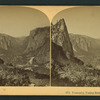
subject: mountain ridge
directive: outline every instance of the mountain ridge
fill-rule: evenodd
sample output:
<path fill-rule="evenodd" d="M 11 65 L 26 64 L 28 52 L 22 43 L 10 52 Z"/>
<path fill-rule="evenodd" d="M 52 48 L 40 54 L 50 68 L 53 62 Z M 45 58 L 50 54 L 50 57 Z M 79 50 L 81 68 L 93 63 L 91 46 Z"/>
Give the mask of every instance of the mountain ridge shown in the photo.
<path fill-rule="evenodd" d="M 59 22 L 58 21 L 55 25 L 51 24 L 51 40 L 56 44 L 62 47 L 64 52 L 65 52 L 65 55 L 70 58 L 70 57 L 74 55 L 72 45 L 69 38 L 68 32 L 64 19 L 60 19 Z"/>
<path fill-rule="evenodd" d="M 3 60 L 4 58 L 4 61 L 9 62 L 14 59 L 13 56 L 14 58 L 15 56 L 15 60 L 17 56 L 29 57 L 30 59 L 32 56 L 36 56 L 37 62 L 39 59 L 40 58 L 41 58 L 39 63 L 42 63 L 41 59 L 42 60 L 44 56 L 44 54 L 48 53 L 47 54 L 46 57 L 44 61 L 45 64 L 47 58 L 47 62 L 48 62 L 50 57 L 48 56 L 50 51 L 49 50 L 50 40 L 49 38 L 50 34 L 50 27 L 48 26 L 46 27 L 41 27 L 31 30 L 29 36 L 19 37 L 14 37 L 9 35 L 3 34 L 1 32 L 0 37 L 0 51 L 1 51 L 0 55 L 2 56 L 0 56 Z M 45 52 L 44 53 L 43 47 L 45 48 Z M 37 52 L 37 57 L 35 53 Z M 8 59 L 10 60 L 7 60 Z"/>
<path fill-rule="evenodd" d="M 92 37 L 92 38 L 88 36 L 81 35 L 77 34 L 69 34 L 71 42 L 72 42 L 73 47 L 75 56 L 82 60 L 86 65 L 90 65 L 89 64 L 95 68 L 98 66 L 99 68 L 100 64 L 99 62 L 100 62 L 99 58 L 100 60 L 100 39 L 96 39 Z"/>

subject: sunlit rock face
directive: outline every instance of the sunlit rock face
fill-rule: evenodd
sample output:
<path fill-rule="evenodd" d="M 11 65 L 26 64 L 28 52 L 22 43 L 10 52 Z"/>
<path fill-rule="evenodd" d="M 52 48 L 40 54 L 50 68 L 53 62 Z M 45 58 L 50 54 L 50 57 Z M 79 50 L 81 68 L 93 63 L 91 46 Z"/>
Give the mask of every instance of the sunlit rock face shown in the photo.
<path fill-rule="evenodd" d="M 6 36 L 2 34 L 0 34 L 0 48 L 5 49 L 3 50 L 7 50 L 12 46 L 11 43 L 11 38 L 8 36 Z"/>
<path fill-rule="evenodd" d="M 50 59 L 50 27 L 46 26 L 48 27 L 43 27 L 37 28 L 33 30 L 30 31 L 30 35 L 25 39 L 24 43 L 23 43 L 25 47 L 24 52 L 24 54 L 26 54 L 30 56 L 34 56 L 38 64 L 43 64 L 41 63 L 45 64 L 43 63 L 48 63 Z"/>
<path fill-rule="evenodd" d="M 43 46 L 45 42 L 46 42 L 50 35 L 50 27 L 40 27 L 42 28 L 37 28 L 33 30 L 30 31 L 30 35 L 27 37 L 26 41 L 25 45 L 26 43 L 26 47 L 24 52 L 27 52 L 34 51 L 40 47 Z"/>
<path fill-rule="evenodd" d="M 63 50 L 68 58 L 71 58 L 69 57 L 74 55 L 72 45 L 70 41 L 69 35 L 68 32 L 67 27 L 65 23 L 64 19 L 60 19 L 54 26 L 52 23 L 51 28 L 51 34 L 52 42 L 62 47 L 63 49 Z"/>

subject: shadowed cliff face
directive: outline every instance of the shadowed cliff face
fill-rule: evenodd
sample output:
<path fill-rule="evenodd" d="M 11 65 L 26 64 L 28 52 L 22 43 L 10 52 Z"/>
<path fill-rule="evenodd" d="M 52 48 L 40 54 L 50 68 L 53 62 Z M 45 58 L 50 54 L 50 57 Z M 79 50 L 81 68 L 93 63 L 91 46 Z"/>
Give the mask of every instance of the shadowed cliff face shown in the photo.
<path fill-rule="evenodd" d="M 68 33 L 68 32 L 64 19 L 60 19 L 59 22 L 57 22 L 54 26 L 52 23 L 51 28 L 51 34 L 52 42 L 62 47 L 65 54 L 69 59 L 71 57 L 69 56 L 74 56 L 72 45 L 70 41 L 70 39 Z"/>

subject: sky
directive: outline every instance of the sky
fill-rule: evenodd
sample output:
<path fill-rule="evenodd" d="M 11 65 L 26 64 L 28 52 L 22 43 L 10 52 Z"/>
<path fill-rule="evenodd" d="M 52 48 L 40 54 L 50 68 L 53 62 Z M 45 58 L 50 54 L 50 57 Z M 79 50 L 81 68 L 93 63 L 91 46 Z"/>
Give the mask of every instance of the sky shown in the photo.
<path fill-rule="evenodd" d="M 100 38 L 100 7 L 92 6 L 84 6 L 82 7 L 75 7 L 63 10 L 58 13 L 54 16 L 52 20 L 52 21 L 54 25 L 57 21 L 58 20 L 62 18 L 64 18 L 66 23 L 67 27 L 69 33 L 80 34 L 89 36 L 95 38 Z"/>
<path fill-rule="evenodd" d="M 39 10 L 45 13 L 48 17 L 51 22 L 53 18 L 58 12 L 59 12 L 65 9 L 71 8 L 76 6 L 53 6 L 55 5 L 49 6 L 51 5 L 47 6 L 48 5 L 45 6 L 25 6 L 27 7 L 34 8 Z"/>
<path fill-rule="evenodd" d="M 26 36 L 30 34 L 30 31 L 34 29 L 35 28 L 40 27 L 49 26 L 50 24 L 48 17 L 42 12 L 38 10 L 32 8 L 24 7 L 10 6 L 6 6 L 8 7 L 0 7 L 0 33 L 4 33 L 7 34 L 11 36 L 17 37 Z"/>
<path fill-rule="evenodd" d="M 53 23 L 56 23 L 58 19 L 64 18 L 67 26 L 68 30 L 69 33 L 80 34 L 89 36 L 95 38 L 100 38 L 100 7 L 92 6 L 74 7 L 70 8 L 69 6 L 40 6 L 24 7 L 14 6 L 10 6 L 2 7 L 1 5 L 0 10 L 0 33 L 4 33 L 15 37 L 25 36 L 29 35 L 30 31 L 37 27 L 49 26 L 50 24 L 49 19 L 52 20 Z M 39 10 L 36 10 L 37 9 Z M 63 10 L 64 9 L 66 10 Z"/>

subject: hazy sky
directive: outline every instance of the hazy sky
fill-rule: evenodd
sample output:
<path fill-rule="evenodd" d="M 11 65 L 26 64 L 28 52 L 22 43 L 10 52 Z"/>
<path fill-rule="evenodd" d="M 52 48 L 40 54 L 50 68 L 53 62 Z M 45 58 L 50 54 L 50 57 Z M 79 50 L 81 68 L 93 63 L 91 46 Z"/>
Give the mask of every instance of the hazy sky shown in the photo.
<path fill-rule="evenodd" d="M 4 33 L 9 35 L 14 36 L 16 37 L 29 35 L 30 31 L 31 30 L 32 30 L 37 27 L 49 26 L 50 24 L 50 23 L 46 15 L 38 10 L 32 8 L 22 7 L 11 6 L 9 7 L 0 7 L 0 33 Z"/>
<path fill-rule="evenodd" d="M 85 7 L 77 7 L 66 9 L 62 11 L 55 15 L 55 16 L 52 21 L 54 23 L 58 20 L 62 18 L 64 18 L 68 29 L 69 33 L 81 34 L 90 36 L 96 38 L 100 38 L 100 7 L 86 6 L 88 7 L 83 6 Z"/>

